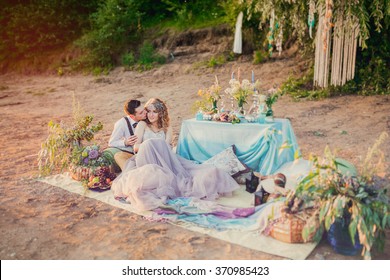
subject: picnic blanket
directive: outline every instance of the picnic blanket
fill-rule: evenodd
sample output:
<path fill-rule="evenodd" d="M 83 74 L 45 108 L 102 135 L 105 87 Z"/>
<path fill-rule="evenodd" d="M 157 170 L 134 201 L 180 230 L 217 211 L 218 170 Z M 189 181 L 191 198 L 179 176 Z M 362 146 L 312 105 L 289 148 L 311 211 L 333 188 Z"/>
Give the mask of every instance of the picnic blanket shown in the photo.
<path fill-rule="evenodd" d="M 167 205 L 154 211 L 138 211 L 129 204 L 116 200 L 111 190 L 103 192 L 97 192 L 85 189 L 80 182 L 74 180 L 66 173 L 38 179 L 40 181 L 80 195 L 95 199 L 108 204 L 151 219 L 165 219 L 171 224 L 185 228 L 189 230 L 205 234 L 218 239 L 255 250 L 291 259 L 305 259 L 310 254 L 317 244 L 316 243 L 296 244 L 284 243 L 267 236 L 260 233 L 266 227 L 268 216 L 277 214 L 276 210 L 282 202 L 278 201 L 255 207 L 253 205 L 253 195 L 245 191 L 245 187 L 241 186 L 239 190 L 235 191 L 231 197 L 221 197 L 215 202 L 203 202 L 199 200 L 192 200 L 188 198 L 181 198 L 177 200 L 168 201 Z M 281 170 L 287 172 L 288 166 Z M 253 213 L 248 213 L 249 209 L 253 209 Z"/>

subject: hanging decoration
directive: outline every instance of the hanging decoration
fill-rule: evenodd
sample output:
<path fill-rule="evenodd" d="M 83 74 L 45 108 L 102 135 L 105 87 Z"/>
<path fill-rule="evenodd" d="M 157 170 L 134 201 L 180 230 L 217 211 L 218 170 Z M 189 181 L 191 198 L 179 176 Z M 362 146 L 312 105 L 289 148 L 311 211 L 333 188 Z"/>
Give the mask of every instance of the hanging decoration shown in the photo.
<path fill-rule="evenodd" d="M 323 18 L 323 25 L 321 31 L 322 29 L 322 36 L 324 52 L 329 47 L 330 48 L 329 44 L 330 42 L 330 37 L 332 25 L 333 5 L 333 0 L 325 0 L 325 14 Z"/>
<path fill-rule="evenodd" d="M 267 35 L 268 41 L 268 48 L 269 56 L 272 56 L 273 50 L 274 39 L 275 29 L 275 24 L 274 26 L 275 20 L 275 13 L 273 8 L 271 11 L 270 20 L 270 24 L 269 31 Z"/>
<path fill-rule="evenodd" d="M 356 60 L 357 42 L 360 30 L 358 20 L 355 16 L 349 15 L 338 14 L 334 23 L 332 23 L 333 9 L 333 0 L 326 0 L 324 5 L 319 6 L 319 22 L 315 42 L 316 46 L 315 53 L 314 78 L 314 85 L 323 88 L 327 88 L 329 83 L 329 74 L 330 76 L 330 85 L 338 86 L 342 86 L 348 81 L 354 78 Z M 333 44 L 331 47 L 331 35 Z M 332 49 L 332 55 L 329 54 Z"/>
<path fill-rule="evenodd" d="M 348 20 L 345 20 L 342 15 L 339 15 L 335 23 L 333 33 L 332 67 L 331 70 L 331 85 L 339 86 L 343 85 L 354 77 L 356 58 L 357 41 L 359 32 L 359 27 L 358 20 L 354 17 Z"/>
<path fill-rule="evenodd" d="M 351 1 L 343 0 L 308 0 L 304 1 L 308 8 L 307 18 L 304 19 L 300 13 L 302 1 L 290 0 L 285 0 L 279 1 L 273 0 L 269 1 L 265 0 L 236 0 L 241 4 L 246 5 L 248 13 L 259 13 L 259 30 L 264 24 L 269 23 L 269 30 L 267 34 L 269 56 L 272 56 L 274 45 L 280 54 L 282 43 L 278 38 L 282 39 L 283 31 L 292 29 L 299 41 L 304 42 L 303 38 L 307 33 L 305 31 L 308 25 L 310 39 L 314 37 L 315 49 L 315 64 L 314 85 L 318 87 L 325 88 L 329 85 L 343 85 L 348 81 L 354 78 L 355 72 L 356 55 L 358 44 L 363 48 L 367 47 L 366 42 L 370 35 L 370 20 L 374 19 L 374 24 L 378 32 L 383 29 L 381 22 L 385 19 L 384 14 L 387 6 L 380 1 L 374 0 L 368 9 L 361 1 L 355 0 Z M 283 16 L 284 13 L 285 21 L 281 22 L 279 27 L 277 16 Z M 282 23 L 286 25 L 282 29 Z M 281 30 L 277 30 L 278 26 Z"/>
<path fill-rule="evenodd" d="M 237 18 L 236 25 L 234 41 L 233 46 L 233 52 L 239 54 L 243 53 L 242 52 L 242 26 L 243 16 L 243 12 L 241 11 L 238 16 Z"/>
<path fill-rule="evenodd" d="M 310 0 L 309 5 L 308 23 L 309 31 L 309 35 L 311 39 L 313 38 L 312 35 L 312 30 L 314 26 L 315 22 L 315 16 L 314 18 L 315 10 L 315 4 L 313 0 Z"/>
<path fill-rule="evenodd" d="M 329 67 L 330 41 L 330 29 L 325 27 L 328 23 L 326 17 L 326 13 L 324 5 L 320 5 L 319 10 L 319 21 L 315 41 L 316 46 L 315 53 L 314 75 L 313 82 L 314 80 L 314 85 L 319 87 L 324 88 L 328 87 Z"/>
<path fill-rule="evenodd" d="M 271 57 L 273 53 L 274 45 L 276 46 L 276 50 L 278 51 L 280 57 L 282 51 L 283 35 L 283 27 L 277 20 L 274 9 L 272 9 L 270 15 L 270 24 L 269 31 L 267 35 L 268 41 L 268 48 L 269 56 Z M 276 39 L 275 40 L 276 33 L 277 35 Z"/>
<path fill-rule="evenodd" d="M 276 49 L 278 52 L 279 56 L 280 56 L 282 51 L 283 35 L 283 26 L 284 25 L 280 24 L 278 36 L 276 40 Z"/>

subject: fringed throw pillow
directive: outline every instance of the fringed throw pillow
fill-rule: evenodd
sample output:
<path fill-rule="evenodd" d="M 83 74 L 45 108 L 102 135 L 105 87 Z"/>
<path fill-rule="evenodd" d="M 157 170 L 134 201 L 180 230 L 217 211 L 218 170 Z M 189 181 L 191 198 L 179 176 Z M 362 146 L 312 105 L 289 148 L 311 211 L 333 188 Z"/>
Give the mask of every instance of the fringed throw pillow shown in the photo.
<path fill-rule="evenodd" d="M 247 172 L 251 169 L 242 162 L 238 159 L 235 153 L 236 149 L 235 145 L 232 145 L 221 152 L 215 155 L 209 159 L 202 163 L 207 164 L 212 164 L 218 168 L 219 168 L 225 171 L 230 175 L 233 177 L 239 176 L 239 175 Z"/>

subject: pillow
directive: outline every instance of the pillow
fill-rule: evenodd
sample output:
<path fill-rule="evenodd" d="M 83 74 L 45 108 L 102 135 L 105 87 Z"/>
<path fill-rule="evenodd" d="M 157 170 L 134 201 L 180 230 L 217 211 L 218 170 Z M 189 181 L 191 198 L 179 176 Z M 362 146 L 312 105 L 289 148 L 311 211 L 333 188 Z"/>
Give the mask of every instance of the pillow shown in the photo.
<path fill-rule="evenodd" d="M 233 177 L 239 176 L 241 174 L 250 171 L 250 168 L 240 161 L 237 157 L 235 153 L 236 149 L 235 145 L 232 145 L 221 152 L 215 155 L 209 159 L 202 163 L 207 164 L 212 164 L 218 168 L 223 170 Z"/>

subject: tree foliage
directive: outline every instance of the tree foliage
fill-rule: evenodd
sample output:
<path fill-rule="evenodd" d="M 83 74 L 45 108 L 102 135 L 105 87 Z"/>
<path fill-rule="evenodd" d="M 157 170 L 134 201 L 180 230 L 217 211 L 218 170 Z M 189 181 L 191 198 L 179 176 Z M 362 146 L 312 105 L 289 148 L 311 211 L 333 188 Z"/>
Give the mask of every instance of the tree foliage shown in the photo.
<path fill-rule="evenodd" d="M 274 12 L 276 25 L 283 27 L 283 42 L 296 38 L 302 49 L 309 53 L 313 51 L 313 39 L 309 38 L 308 17 L 310 0 L 200 0 L 196 1 L 180 0 L 47 0 L 0 0 L 0 63 L 34 56 L 63 46 L 77 39 L 77 46 L 83 50 L 84 57 L 77 65 L 82 68 L 98 67 L 107 68 L 125 61 L 129 64 L 139 60 L 140 52 L 145 40 L 150 40 L 162 26 L 172 26 L 180 30 L 226 23 L 234 28 L 237 16 L 240 11 L 244 12 L 243 28 L 246 45 L 252 42 L 254 50 L 265 51 L 265 46 L 270 43 L 268 33 L 272 27 L 270 23 L 271 13 Z M 360 27 L 361 46 L 358 50 L 356 78 L 345 86 L 344 90 L 357 91 L 363 94 L 378 94 L 389 93 L 390 43 L 388 32 L 390 21 L 390 0 L 312 0 L 316 5 L 332 3 L 331 23 L 340 14 L 344 15 L 347 24 L 352 24 L 353 18 L 358 20 Z M 318 23 L 318 13 L 314 21 Z"/>
<path fill-rule="evenodd" d="M 85 66 L 100 66 L 104 67 L 114 63 L 117 55 L 122 51 L 125 46 L 139 40 L 141 29 L 141 18 L 143 14 L 140 11 L 141 1 L 133 0 L 107 0 L 102 2 L 97 11 L 90 16 L 91 23 L 91 27 L 76 44 L 88 52 L 84 60 Z"/>
<path fill-rule="evenodd" d="M 56 48 L 74 40 L 81 33 L 82 29 L 86 25 L 89 14 L 94 11 L 96 4 L 101 0 L 86 1 L 88 0 L 25 0 L 23 1 L 4 1 L 3 7 L 0 11 L 0 60 L 7 59 L 11 59 L 27 57 Z"/>
<path fill-rule="evenodd" d="M 296 87 L 291 89 L 292 81 L 288 80 L 290 91 L 297 97 L 320 96 L 327 96 L 345 91 L 352 92 L 357 92 L 364 95 L 377 94 L 390 94 L 390 42 L 389 38 L 390 12 L 390 0 L 355 0 L 351 1 L 341 0 L 312 0 L 318 9 L 319 5 L 331 4 L 332 9 L 329 15 L 330 24 L 332 25 L 337 17 L 342 15 L 345 20 L 344 24 L 349 25 L 354 24 L 354 20 L 358 21 L 360 29 L 360 46 L 357 51 L 357 55 L 356 74 L 354 79 L 342 87 L 332 87 L 325 90 L 325 95 L 322 89 L 321 94 L 317 94 L 311 89 L 307 89 L 307 81 L 300 87 L 301 81 L 294 82 Z M 237 3 L 244 6 L 249 17 L 255 14 L 260 15 L 259 20 L 261 28 L 268 27 L 271 17 L 272 11 L 275 16 L 275 21 L 283 26 L 284 31 L 283 35 L 285 39 L 292 36 L 296 36 L 301 46 L 301 50 L 312 51 L 313 41 L 309 39 L 308 33 L 308 26 L 309 0 L 236 0 Z M 314 21 L 318 24 L 318 10 Z M 320 29 L 316 32 L 322 32 Z"/>

